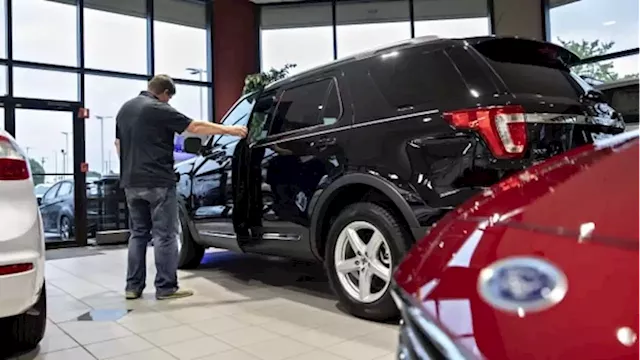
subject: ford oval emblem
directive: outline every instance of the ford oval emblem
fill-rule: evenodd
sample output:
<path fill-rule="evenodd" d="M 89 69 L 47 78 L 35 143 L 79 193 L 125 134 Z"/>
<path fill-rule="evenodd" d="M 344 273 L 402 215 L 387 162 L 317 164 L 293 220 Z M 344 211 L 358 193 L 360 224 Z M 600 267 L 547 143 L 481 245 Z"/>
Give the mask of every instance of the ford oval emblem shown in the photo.
<path fill-rule="evenodd" d="M 540 311 L 550 308 L 562 301 L 568 290 L 567 278 L 556 266 L 542 259 L 533 257 L 510 257 L 495 262 L 481 270 L 478 280 L 478 291 L 483 300 L 496 308 L 504 311 L 516 313 L 521 317 L 526 313 Z"/>

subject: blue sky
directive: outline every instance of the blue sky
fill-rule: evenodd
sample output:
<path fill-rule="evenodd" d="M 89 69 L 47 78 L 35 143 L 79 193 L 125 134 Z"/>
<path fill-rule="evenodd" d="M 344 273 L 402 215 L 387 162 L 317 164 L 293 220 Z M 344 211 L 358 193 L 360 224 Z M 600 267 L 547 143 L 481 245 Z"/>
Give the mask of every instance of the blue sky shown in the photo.
<path fill-rule="evenodd" d="M 75 66 L 75 7 L 45 0 L 14 0 L 14 53 L 16 59 Z M 567 40 L 598 39 L 617 42 L 613 50 L 622 50 L 638 46 L 638 0 L 582 0 L 551 10 L 551 35 L 554 40 L 558 37 Z M 86 9 L 85 16 L 85 58 L 87 67 L 138 73 L 144 73 L 146 69 L 146 24 L 145 19 Z M 108 167 L 116 172 L 119 166 L 113 148 L 114 119 L 104 119 L 104 150 L 100 151 L 100 122 L 95 116 L 114 116 L 122 103 L 134 96 L 146 86 L 142 81 L 86 76 L 86 103 L 93 117 L 86 122 L 86 155 L 91 169 L 100 171 Z M 262 68 L 280 67 L 286 63 L 297 63 L 296 72 L 333 60 L 332 30 L 330 26 L 268 30 L 262 32 Z M 206 35 L 204 29 L 157 22 L 155 26 L 156 67 L 157 73 L 167 73 L 175 77 L 198 80 L 198 75 L 191 75 L 185 68 L 206 68 Z M 30 155 L 39 160 L 44 158 L 46 172 L 62 171 L 62 158 L 59 152 L 66 147 L 63 132 L 71 132 L 70 118 L 65 114 L 22 110 L 18 113 L 16 134 L 20 143 L 29 148 Z M 410 37 L 409 22 L 397 22 L 359 25 L 341 25 L 337 28 L 339 57 L 391 42 L 402 40 Z M 15 72 L 15 94 L 21 96 L 68 100 L 77 100 L 76 75 L 21 69 Z M 416 22 L 416 36 L 435 35 L 446 37 L 459 37 L 489 34 L 489 18 L 474 18 L 427 21 Z M 205 91 L 201 96 L 199 87 L 181 85 L 171 105 L 195 118 L 209 118 Z M 638 72 L 638 60 L 635 56 L 614 61 L 615 69 L 623 75 Z M 0 69 L 0 93 L 3 93 L 5 72 Z M 0 37 L 0 57 L 4 57 L 4 38 Z M 0 127 L 5 125 L 0 111 Z M 73 160 L 68 159 L 68 169 Z"/>

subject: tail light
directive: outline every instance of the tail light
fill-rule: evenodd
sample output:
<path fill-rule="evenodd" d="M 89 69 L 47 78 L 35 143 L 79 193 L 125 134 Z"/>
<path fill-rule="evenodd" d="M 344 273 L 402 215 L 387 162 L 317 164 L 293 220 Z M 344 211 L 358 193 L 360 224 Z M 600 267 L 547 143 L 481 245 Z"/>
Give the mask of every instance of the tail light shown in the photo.
<path fill-rule="evenodd" d="M 0 136 L 0 180 L 24 180 L 29 179 L 30 175 L 28 162 L 18 149 L 14 142 L 7 138 Z"/>
<path fill-rule="evenodd" d="M 484 108 L 462 110 L 444 113 L 444 117 L 454 128 L 475 130 L 483 137 L 494 156 L 498 158 L 516 158 L 522 156 L 526 149 L 527 139 L 526 114 L 521 106 L 515 105 L 509 106 L 500 106 Z"/>
<path fill-rule="evenodd" d="M 14 264 L 10 265 L 0 266 L 0 276 L 11 275 L 26 272 L 32 270 L 35 266 L 31 263 L 24 263 L 20 264 Z"/>

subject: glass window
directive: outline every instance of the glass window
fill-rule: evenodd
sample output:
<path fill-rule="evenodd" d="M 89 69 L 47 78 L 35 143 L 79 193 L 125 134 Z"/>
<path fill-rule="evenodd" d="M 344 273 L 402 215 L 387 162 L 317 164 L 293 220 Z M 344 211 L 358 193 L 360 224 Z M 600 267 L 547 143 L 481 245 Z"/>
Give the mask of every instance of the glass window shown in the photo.
<path fill-rule="evenodd" d="M 156 0 L 154 5 L 155 17 L 154 27 L 155 67 L 156 74 L 167 74 L 173 77 L 194 80 L 206 80 L 208 67 L 207 60 L 207 39 L 205 27 L 206 12 L 204 2 L 172 0 Z"/>
<path fill-rule="evenodd" d="M 0 96 L 2 96 L 6 95 L 8 90 L 7 87 L 7 67 L 3 65 L 0 65 Z"/>
<path fill-rule="evenodd" d="M 338 2 L 336 10 L 338 59 L 368 50 L 407 39 L 411 38 L 409 7 L 408 0 L 388 0 L 382 1 Z"/>
<path fill-rule="evenodd" d="M 424 53 L 419 49 L 405 50 L 400 56 L 384 58 L 379 57 L 374 60 L 369 71 L 374 82 L 389 104 L 395 108 L 399 109 L 437 102 L 439 100 L 461 95 L 460 89 L 466 89 L 463 81 L 447 55 L 442 51 Z M 434 84 L 444 84 L 448 86 L 434 86 Z"/>
<path fill-rule="evenodd" d="M 85 75 L 85 97 L 86 107 L 90 109 L 91 118 L 85 121 L 85 129 L 86 139 L 93 139 L 85 142 L 85 156 L 90 169 L 96 176 L 101 175 L 119 173 L 119 158 L 114 147 L 115 137 L 115 117 L 123 104 L 138 95 L 141 91 L 146 89 L 146 81 L 91 75 Z"/>
<path fill-rule="evenodd" d="M 43 203 L 45 203 L 51 201 L 56 198 L 56 194 L 57 194 L 59 187 L 60 189 L 60 184 L 56 184 L 49 188 L 43 197 Z"/>
<path fill-rule="evenodd" d="M 69 2 L 41 0 L 22 0 L 13 2 L 13 41 L 14 59 L 42 63 L 47 63 L 72 66 L 77 66 L 77 48 L 76 7 Z M 105 29 L 105 31 L 112 31 L 112 29 Z"/>
<path fill-rule="evenodd" d="M 55 174 L 73 174 L 73 117 L 71 112 L 23 109 L 15 109 L 16 139 L 30 158 L 38 160 L 43 167 L 44 173 Z"/>
<path fill-rule="evenodd" d="M 205 121 L 210 119 L 209 106 L 209 88 L 204 86 L 197 86 L 180 84 L 176 84 L 176 94 L 171 100 L 170 104 L 175 108 L 193 119 L 205 120 Z"/>
<path fill-rule="evenodd" d="M 285 90 L 278 105 L 271 129 L 271 133 L 274 134 L 297 130 L 321 124 L 320 116 L 329 87 L 334 83 L 330 79 L 320 81 Z"/>
<path fill-rule="evenodd" d="M 414 27 L 416 37 L 434 35 L 440 37 L 466 37 L 488 35 L 490 34 L 490 22 L 489 13 L 486 0 L 414 0 L 414 16 L 415 20 Z"/>
<path fill-rule="evenodd" d="M 638 29 L 639 23 L 638 19 L 639 7 L 637 0 L 618 0 L 614 2 L 605 0 L 581 0 L 568 2 L 560 0 L 552 0 L 550 12 L 550 39 L 555 43 L 563 45 L 573 51 L 582 58 L 586 58 L 599 55 L 620 51 L 638 47 Z"/>
<path fill-rule="evenodd" d="M 603 82 L 605 83 L 625 79 L 638 79 L 638 63 L 639 59 L 638 55 L 631 55 L 633 56 L 622 57 L 604 61 L 591 63 L 583 65 L 575 66 L 572 69 L 575 73 L 587 79 L 585 80 L 594 80 L 597 82 Z"/>
<path fill-rule="evenodd" d="M 341 104 L 336 85 L 334 82 L 329 91 L 326 102 L 322 108 L 322 123 L 325 125 L 331 125 L 335 123 L 339 120 L 342 111 Z"/>
<path fill-rule="evenodd" d="M 78 75 L 74 73 L 26 68 L 14 67 L 14 96 L 19 97 L 57 100 L 78 101 Z"/>
<path fill-rule="evenodd" d="M 255 95 L 251 95 L 241 99 L 225 116 L 222 121 L 223 124 L 228 125 L 242 125 L 247 126 L 250 114 L 254 105 Z M 232 141 L 233 138 L 237 139 L 238 138 L 228 135 L 218 135 L 213 137 L 212 136 L 211 144 L 217 143 L 220 144 L 224 144 Z"/>
<path fill-rule="evenodd" d="M 331 3 L 325 3 L 321 4 L 288 5 L 263 7 L 261 11 L 261 29 L 260 33 L 261 49 L 261 68 L 266 71 L 272 68 L 279 69 L 288 64 L 293 64 L 297 66 L 289 71 L 291 75 L 332 61 L 334 57 L 333 50 L 333 35 Z"/>
<path fill-rule="evenodd" d="M 85 2 L 84 14 L 85 18 L 85 66 L 89 68 L 110 70 L 114 71 L 147 74 L 146 18 L 146 9 L 145 0 L 112 1 L 108 0 L 94 0 Z"/>
<path fill-rule="evenodd" d="M 5 29 L 6 25 L 5 21 L 6 15 L 5 1 L 0 1 L 0 29 Z M 0 35 L 0 58 L 5 58 L 7 57 L 6 50 L 6 37 L 3 31 Z"/>
<path fill-rule="evenodd" d="M 73 187 L 72 183 L 68 182 L 63 182 L 61 184 L 56 197 L 62 197 L 66 196 L 71 195 L 73 191 Z"/>

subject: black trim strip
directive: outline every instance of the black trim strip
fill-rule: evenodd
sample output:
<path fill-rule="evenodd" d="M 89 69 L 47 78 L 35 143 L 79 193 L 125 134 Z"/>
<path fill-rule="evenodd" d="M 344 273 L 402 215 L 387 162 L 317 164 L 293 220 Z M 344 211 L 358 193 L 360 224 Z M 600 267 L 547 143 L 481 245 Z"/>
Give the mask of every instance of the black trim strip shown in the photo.
<path fill-rule="evenodd" d="M 84 0 L 76 0 L 77 30 L 77 64 L 80 69 L 85 69 L 84 42 Z M 77 98 L 80 99 L 81 106 L 84 106 L 85 92 L 85 78 L 84 73 L 85 72 L 81 71 L 78 83 L 78 94 Z"/>
<path fill-rule="evenodd" d="M 207 49 L 207 62 L 208 66 L 207 73 L 207 80 L 208 84 L 207 95 L 208 100 L 207 105 L 209 115 L 208 119 L 200 119 L 203 120 L 215 121 L 215 94 L 213 91 L 213 83 L 215 74 L 214 73 L 215 60 L 214 57 L 214 23 L 213 25 L 214 8 L 213 1 L 207 1 L 205 8 L 206 17 L 205 21 L 206 27 Z"/>
<path fill-rule="evenodd" d="M 338 56 L 337 35 L 337 0 L 332 0 L 331 2 L 332 16 L 332 24 L 333 46 L 333 52 L 334 60 L 337 60 Z"/>
<path fill-rule="evenodd" d="M 494 0 L 487 0 L 487 7 L 490 23 L 490 31 L 491 35 L 495 35 L 496 31 L 496 27 L 495 20 L 496 19 L 495 14 L 495 7 Z"/>
<path fill-rule="evenodd" d="M 602 61 L 611 60 L 618 58 L 629 56 L 636 55 L 640 53 L 640 48 L 635 48 L 633 49 L 625 50 L 593 57 L 582 59 L 571 66 L 574 66 L 588 64 Z"/>
<path fill-rule="evenodd" d="M 155 64 L 154 57 L 155 59 L 154 40 L 154 0 L 147 0 L 146 3 L 147 39 L 146 38 L 147 46 L 147 75 L 153 76 L 155 73 Z"/>
<path fill-rule="evenodd" d="M 542 36 L 541 40 L 547 41 L 551 41 L 550 36 L 551 36 L 550 31 L 550 9 L 549 0 L 540 0 L 541 12 L 541 32 L 542 30 L 541 36 Z"/>
<path fill-rule="evenodd" d="M 409 10 L 410 30 L 410 35 L 412 39 L 415 38 L 415 21 L 414 4 L 414 0 L 409 0 Z"/>
<path fill-rule="evenodd" d="M 13 96 L 14 83 L 14 78 L 12 69 L 13 65 L 13 27 L 12 6 L 12 0 L 5 0 L 5 4 L 6 38 L 6 45 L 7 63 L 6 63 L 8 67 L 7 72 L 7 94 L 8 98 Z M 9 118 L 6 118 L 5 124 L 9 124 Z"/>

